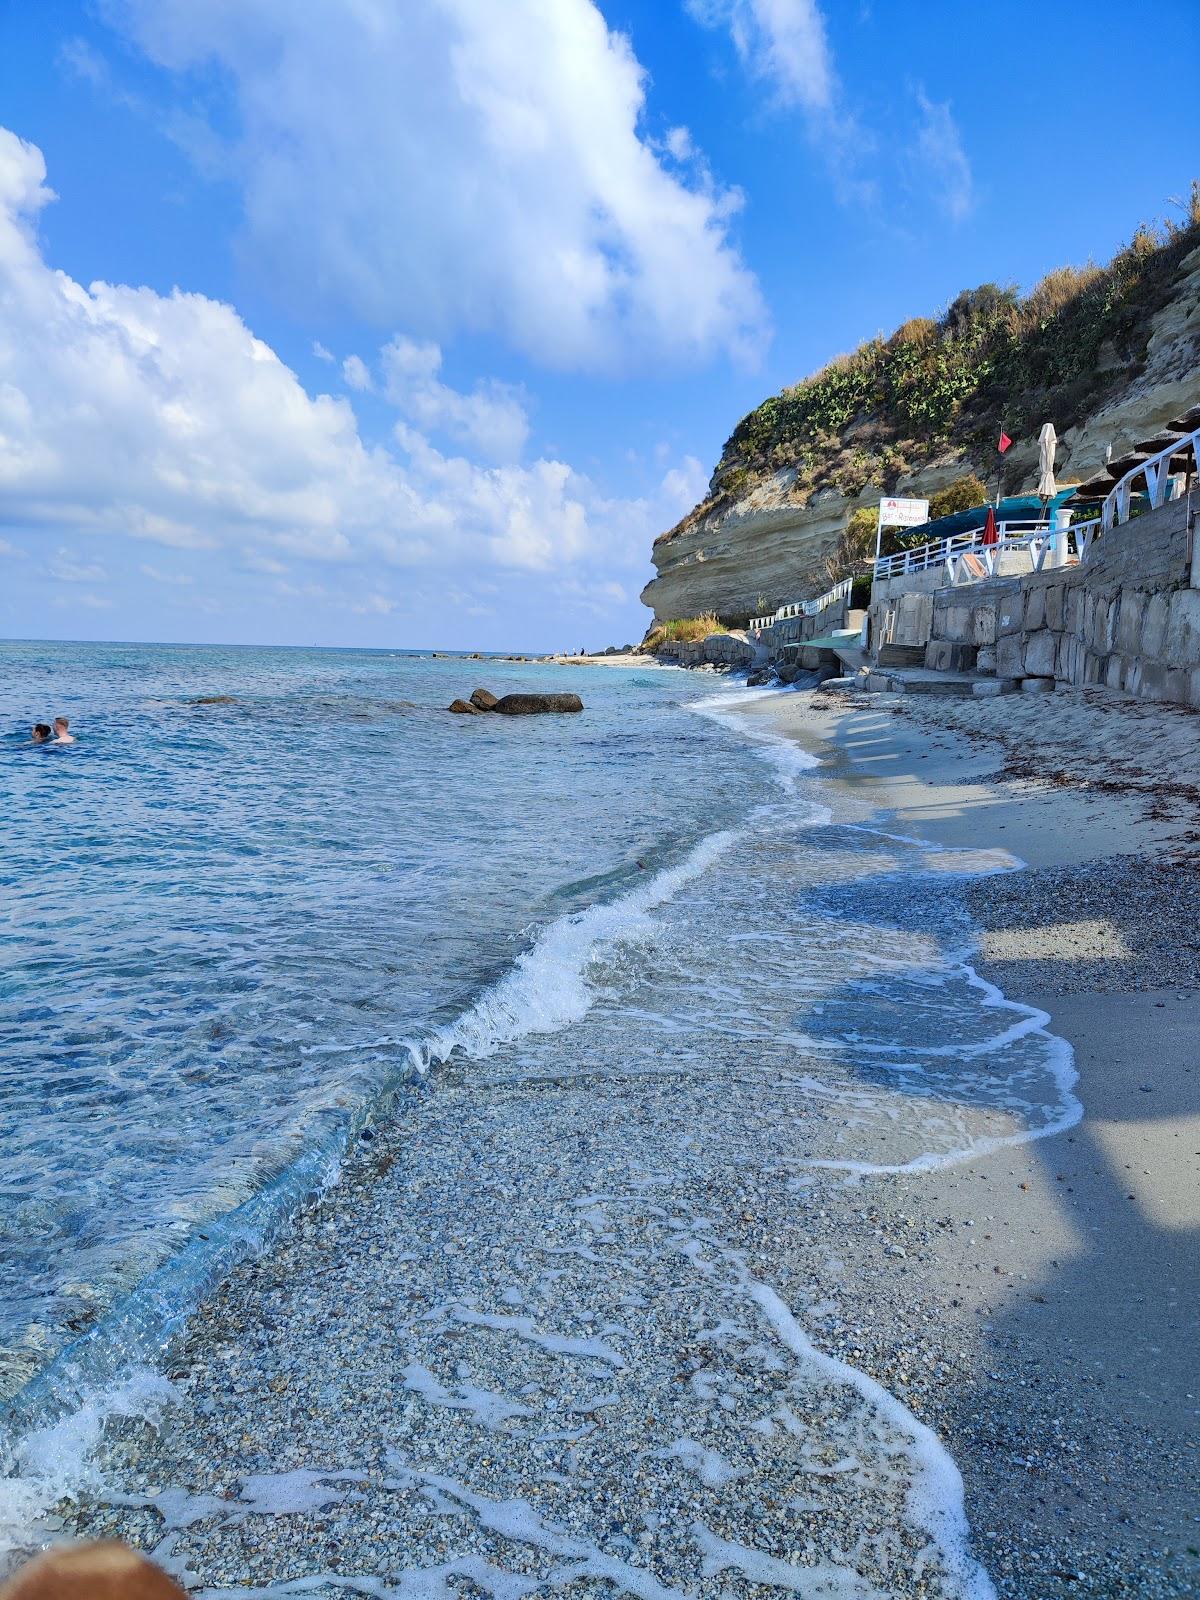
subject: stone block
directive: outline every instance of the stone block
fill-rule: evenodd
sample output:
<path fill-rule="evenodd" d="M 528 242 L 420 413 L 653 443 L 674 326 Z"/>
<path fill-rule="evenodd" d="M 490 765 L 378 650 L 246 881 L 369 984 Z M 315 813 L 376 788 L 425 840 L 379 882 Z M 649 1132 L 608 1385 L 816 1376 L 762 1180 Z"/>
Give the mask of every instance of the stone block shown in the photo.
<path fill-rule="evenodd" d="M 926 650 L 925 663 L 927 668 L 940 671 L 961 672 L 975 670 L 976 649 L 973 645 L 944 639 L 931 641 Z"/>
<path fill-rule="evenodd" d="M 1014 692 L 1017 686 L 1017 681 L 1012 678 L 996 678 L 977 682 L 972 685 L 972 695 L 980 697 L 993 697 Z"/>
<path fill-rule="evenodd" d="M 1083 684 L 1088 685 L 1096 685 L 1105 680 L 1106 657 L 1084 647 L 1084 667 Z"/>
<path fill-rule="evenodd" d="M 1019 593 L 1004 597 L 998 607 L 997 630 L 998 637 L 1019 632 L 1023 628 L 1024 606 L 1022 595 Z"/>
<path fill-rule="evenodd" d="M 1104 676 L 1104 683 L 1111 689 L 1119 690 L 1123 688 L 1125 676 L 1125 663 L 1120 655 L 1114 653 L 1107 656 L 1105 663 Z"/>
<path fill-rule="evenodd" d="M 1051 629 L 1056 631 L 1064 629 L 1065 619 L 1064 591 L 1062 586 L 1058 584 L 1046 587 L 1045 594 L 1045 615 L 1046 625 Z"/>
<path fill-rule="evenodd" d="M 1116 647 L 1125 655 L 1133 657 L 1141 653 L 1142 643 L 1142 619 L 1146 596 L 1143 592 L 1128 588 L 1121 592 L 1118 605 L 1115 638 Z"/>
<path fill-rule="evenodd" d="M 1084 605 L 1084 590 L 1081 584 L 1076 583 L 1064 588 L 1064 627 L 1078 636 L 1082 632 Z"/>
<path fill-rule="evenodd" d="M 983 604 L 973 608 L 971 614 L 971 629 L 968 637 L 970 642 L 979 647 L 994 646 L 998 635 L 998 609 L 995 604 Z"/>
<path fill-rule="evenodd" d="M 1158 591 L 1147 596 L 1142 616 L 1141 649 L 1144 655 L 1153 659 L 1160 659 L 1164 652 L 1169 610 L 1169 597 L 1166 592 Z"/>
<path fill-rule="evenodd" d="M 1163 654 L 1171 665 L 1185 667 L 1200 665 L 1200 589 L 1184 588 L 1171 593 L 1168 602 L 1168 616 Z"/>
<path fill-rule="evenodd" d="M 1165 671 L 1163 699 L 1174 704 L 1187 704 L 1190 691 L 1190 669 L 1169 667 Z"/>
<path fill-rule="evenodd" d="M 971 642 L 972 609 L 965 605 L 946 605 L 938 618 L 938 632 L 943 639 L 954 642 Z"/>
<path fill-rule="evenodd" d="M 1021 681 L 1020 688 L 1022 693 L 1029 694 L 1045 694 L 1053 692 L 1055 688 L 1054 678 L 1041 676 L 1026 676 Z"/>
<path fill-rule="evenodd" d="M 995 646 L 983 646 L 978 649 L 976 657 L 976 671 L 987 674 L 994 674 L 996 670 L 996 660 L 997 652 Z"/>
<path fill-rule="evenodd" d="M 1022 637 L 1018 634 L 1005 634 L 999 638 L 996 648 L 996 671 L 998 675 L 1018 677 L 1024 672 Z"/>
<path fill-rule="evenodd" d="M 1042 629 L 1046 623 L 1045 590 L 1041 584 L 1029 587 L 1025 595 L 1024 626 L 1027 633 Z"/>
<path fill-rule="evenodd" d="M 1186 703 L 1195 708 L 1200 710 L 1200 666 L 1188 670 L 1188 687 Z"/>
<path fill-rule="evenodd" d="M 1053 677 L 1055 669 L 1056 643 L 1056 636 L 1043 628 L 1026 639 L 1022 660 L 1023 672 L 1034 677 Z"/>

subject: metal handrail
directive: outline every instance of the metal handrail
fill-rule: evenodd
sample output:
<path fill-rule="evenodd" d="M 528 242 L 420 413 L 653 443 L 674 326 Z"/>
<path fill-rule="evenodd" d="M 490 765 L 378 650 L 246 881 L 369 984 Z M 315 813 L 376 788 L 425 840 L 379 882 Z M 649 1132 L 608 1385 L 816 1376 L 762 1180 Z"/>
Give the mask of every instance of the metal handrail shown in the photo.
<path fill-rule="evenodd" d="M 1049 553 L 1058 548 L 1058 541 L 1063 540 L 1068 552 L 1073 544 L 1076 559 L 1082 560 L 1101 526 L 1099 517 L 1065 527 L 1052 527 L 1043 520 L 1003 521 L 996 525 L 997 538 L 991 543 L 984 543 L 984 529 L 973 530 L 880 558 L 874 565 L 875 580 L 922 572 L 941 567 L 948 568 L 952 582 L 963 569 L 963 556 L 974 556 L 983 563 L 983 576 L 994 576 L 1001 554 L 1020 551 L 1030 553 L 1033 570 L 1041 570 Z"/>
<path fill-rule="evenodd" d="M 766 617 L 752 618 L 749 623 L 749 631 L 762 631 L 773 626 L 775 622 L 801 616 L 812 616 L 849 594 L 852 587 L 853 578 L 846 578 L 821 595 L 808 600 L 792 602 L 779 607 L 773 615 Z"/>
<path fill-rule="evenodd" d="M 1191 449 L 1194 466 L 1200 469 L 1200 428 L 1181 437 L 1143 463 L 1136 465 L 1123 476 L 1105 498 L 1101 506 L 1100 521 L 1104 531 L 1129 520 L 1133 485 L 1139 477 L 1144 478 L 1151 509 L 1157 509 L 1171 497 L 1172 474 L 1168 470 L 1171 458 Z"/>

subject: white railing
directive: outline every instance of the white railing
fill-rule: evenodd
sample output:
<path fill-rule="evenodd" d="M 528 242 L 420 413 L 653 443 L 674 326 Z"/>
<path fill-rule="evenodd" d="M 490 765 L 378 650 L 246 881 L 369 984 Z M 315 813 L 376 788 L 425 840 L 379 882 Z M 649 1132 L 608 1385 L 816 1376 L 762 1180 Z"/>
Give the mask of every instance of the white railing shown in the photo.
<path fill-rule="evenodd" d="M 982 528 L 879 558 L 874 567 L 875 580 L 897 577 L 935 569 L 945 569 L 950 582 L 977 581 L 997 574 L 1003 555 L 1027 554 L 1031 570 L 1083 560 L 1102 523 L 1099 517 L 1057 529 L 1043 520 L 1004 521 L 997 524 L 997 540 L 985 544 Z"/>
<path fill-rule="evenodd" d="M 808 600 L 789 603 L 778 608 L 772 616 L 753 618 L 749 621 L 748 632 L 763 631 L 773 626 L 776 622 L 792 618 L 813 616 L 839 600 L 849 596 L 853 580 L 848 577 L 820 596 Z"/>
<path fill-rule="evenodd" d="M 1143 463 L 1136 465 L 1121 478 L 1103 501 L 1100 518 L 1102 529 L 1107 530 L 1129 520 L 1132 490 L 1137 479 L 1143 478 L 1151 509 L 1156 509 L 1169 500 L 1178 497 L 1181 487 L 1177 474 L 1170 473 L 1171 458 L 1191 452 L 1194 470 L 1200 467 L 1200 429 L 1182 436 Z"/>
<path fill-rule="evenodd" d="M 1103 500 L 1099 516 L 1062 528 L 1049 527 L 1045 521 L 1002 522 L 997 525 L 998 543 L 983 545 L 982 529 L 933 542 L 877 560 L 873 577 L 878 580 L 944 567 L 951 583 L 979 580 L 996 574 L 1002 554 L 1028 551 L 1032 570 L 1042 570 L 1048 560 L 1051 566 L 1062 564 L 1060 557 L 1084 561 L 1096 536 L 1129 520 L 1134 487 L 1141 478 L 1152 510 L 1182 493 L 1180 469 L 1170 472 L 1171 460 L 1191 452 L 1194 470 L 1200 470 L 1200 428 L 1181 437 L 1125 474 Z"/>

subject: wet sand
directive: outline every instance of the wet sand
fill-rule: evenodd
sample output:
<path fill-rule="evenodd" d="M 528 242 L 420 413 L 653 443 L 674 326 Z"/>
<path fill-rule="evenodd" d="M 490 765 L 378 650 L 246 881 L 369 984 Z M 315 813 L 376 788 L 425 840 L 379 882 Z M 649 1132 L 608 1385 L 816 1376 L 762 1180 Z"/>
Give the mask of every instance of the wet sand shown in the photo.
<path fill-rule="evenodd" d="M 892 812 L 898 827 L 949 846 L 1001 842 L 1031 870 L 973 886 L 967 900 L 982 933 L 976 969 L 1012 998 L 1040 1008 L 1074 1049 L 1085 1117 L 1067 1133 L 928 1176 L 894 1191 L 889 1201 L 934 1222 L 930 1245 L 911 1267 L 911 1300 L 894 1308 L 904 1334 L 949 1349 L 962 1341 L 989 1353 L 984 1376 L 937 1407 L 937 1425 L 966 1478 L 968 1513 L 994 1579 L 1012 1574 L 1015 1594 L 1196 1592 L 1200 1577 L 1200 1044 L 1200 866 L 1192 792 L 1200 779 L 1200 717 L 1168 707 L 1131 706 L 1115 697 L 1023 701 L 1015 728 L 998 716 L 981 725 L 970 702 L 889 704 L 865 696 L 848 708 L 819 693 L 759 699 L 747 711 L 821 755 L 856 801 Z M 1005 779 L 1018 748 L 1024 776 Z M 1160 756 L 1153 771 L 1145 758 L 1148 740 Z"/>

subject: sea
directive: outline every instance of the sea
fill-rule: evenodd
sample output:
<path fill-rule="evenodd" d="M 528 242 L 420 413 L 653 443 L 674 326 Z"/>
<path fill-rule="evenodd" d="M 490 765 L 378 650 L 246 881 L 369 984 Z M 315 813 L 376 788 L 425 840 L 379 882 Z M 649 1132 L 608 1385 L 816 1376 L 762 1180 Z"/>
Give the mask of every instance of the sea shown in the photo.
<path fill-rule="evenodd" d="M 602 668 L 366 650 L 2 642 L 0 647 L 0 1437 L 13 1444 L 135 1365 L 152 1366 L 164 1341 L 241 1254 L 265 1249 L 299 1203 L 335 1177 L 348 1146 L 402 1086 L 423 1078 L 435 1094 L 439 1064 L 454 1054 L 484 1060 L 518 1041 L 544 1041 L 560 1071 L 584 1030 L 602 1027 L 606 1059 L 644 1055 L 648 1030 L 677 1063 L 700 1062 L 709 1050 L 804 1059 L 795 1092 L 829 1111 L 811 1164 L 844 1173 L 919 1172 L 1065 1127 L 1079 1115 L 1069 1051 L 1036 1010 L 1011 1003 L 971 968 L 972 931 L 951 897 L 898 938 L 906 907 L 925 885 L 1019 866 L 1002 851 L 946 851 L 846 802 L 812 757 L 744 713 L 765 695 L 729 678 L 650 665 Z M 450 716 L 448 702 L 482 685 L 495 691 L 575 689 L 587 707 L 581 716 Z M 30 724 L 68 715 L 75 744 L 33 746 Z M 615 959 L 672 929 L 662 962 Z"/>

